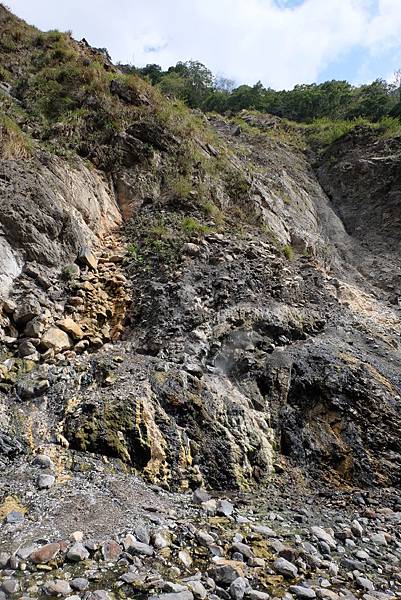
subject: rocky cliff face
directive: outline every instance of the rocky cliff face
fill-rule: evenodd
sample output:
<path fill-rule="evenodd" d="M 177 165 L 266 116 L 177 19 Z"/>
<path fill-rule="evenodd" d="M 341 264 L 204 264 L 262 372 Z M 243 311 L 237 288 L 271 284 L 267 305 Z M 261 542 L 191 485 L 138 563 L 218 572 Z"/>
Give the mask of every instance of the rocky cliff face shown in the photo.
<path fill-rule="evenodd" d="M 3 152 L 0 164 L 0 280 L 2 303 L 0 427 L 0 462 L 4 469 L 41 451 L 50 454 L 58 464 L 60 483 L 74 471 L 85 473 L 90 455 L 110 461 L 113 469 L 140 473 L 153 482 L 182 489 L 203 484 L 216 488 L 247 489 L 267 481 L 284 470 L 293 470 L 328 484 L 352 486 L 398 486 L 401 464 L 399 253 L 399 139 L 381 140 L 368 130 L 354 131 L 311 160 L 305 141 L 275 118 L 245 113 L 240 129 L 227 119 L 198 115 L 161 97 L 145 83 L 120 74 L 108 60 L 82 43 L 28 29 L 1 7 L 2 24 L 18 49 L 12 53 L 2 46 L 4 69 L 12 91 L 1 99 Z M 70 84 L 65 59 L 83 83 L 79 93 Z M 52 92 L 51 107 L 42 87 L 44 77 Z"/>

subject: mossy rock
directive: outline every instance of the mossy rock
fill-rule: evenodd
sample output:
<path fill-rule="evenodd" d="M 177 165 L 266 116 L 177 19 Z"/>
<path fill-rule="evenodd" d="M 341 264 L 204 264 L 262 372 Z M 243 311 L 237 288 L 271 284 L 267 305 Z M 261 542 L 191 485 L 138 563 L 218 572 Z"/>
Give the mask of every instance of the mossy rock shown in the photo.
<path fill-rule="evenodd" d="M 147 428 L 141 417 L 141 401 L 132 398 L 120 402 L 105 401 L 99 404 L 87 403 L 81 404 L 79 412 L 67 416 L 65 424 L 64 434 L 70 443 L 71 447 L 80 450 L 117 458 L 140 469 L 144 469 L 151 457 L 151 440 L 149 440 Z"/>

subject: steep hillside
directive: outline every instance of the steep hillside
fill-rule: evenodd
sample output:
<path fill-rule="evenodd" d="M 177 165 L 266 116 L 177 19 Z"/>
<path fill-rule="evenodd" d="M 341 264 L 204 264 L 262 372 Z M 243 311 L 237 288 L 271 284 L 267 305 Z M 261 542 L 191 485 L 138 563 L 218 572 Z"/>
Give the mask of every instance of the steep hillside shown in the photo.
<path fill-rule="evenodd" d="M 318 152 L 309 146 L 306 129 L 270 116 L 246 111 L 234 119 L 189 111 L 184 105 L 166 98 L 140 78 L 120 73 L 105 54 L 58 32 L 42 33 L 20 21 L 0 4 L 0 300 L 0 520 L 4 518 L 0 539 L 7 551 L 38 540 L 60 541 L 80 527 L 88 537 L 119 535 L 154 510 L 163 515 L 152 519 L 176 531 L 174 544 L 157 545 L 157 573 L 174 567 L 178 548 L 188 548 L 202 574 L 209 556 L 226 557 L 232 525 L 248 523 L 246 533 L 237 534 L 260 548 L 246 558 L 272 561 L 272 547 L 264 548 L 264 532 L 250 533 L 249 524 L 272 510 L 259 499 L 267 493 L 278 510 L 288 508 L 279 537 L 316 517 L 289 504 L 288 496 L 315 503 L 318 519 L 329 518 L 316 497 L 366 490 L 356 498 L 383 498 L 395 511 L 401 475 L 400 280 L 400 186 L 401 138 L 384 138 L 378 130 L 360 127 Z M 188 496 L 177 493 L 200 487 L 231 491 L 253 508 L 248 521 L 200 495 L 205 513 L 186 507 Z M 319 565 L 283 547 L 281 558 L 298 559 L 301 576 L 320 568 L 337 543 L 314 533 L 322 555 Z M 281 596 L 288 590 L 282 581 L 295 574 L 275 567 L 259 591 Z M 186 519 L 211 518 L 212 541 L 172 518 Z M 357 588 L 361 563 L 344 565 Z M 226 598 L 230 582 L 222 579 L 219 597 Z M 100 557 L 96 544 L 80 554 Z M 40 573 L 34 570 L 33 590 L 40 589 Z M 213 547 L 213 537 L 222 534 L 221 551 Z M 343 521 L 351 520 L 345 495 Z M 194 539 L 209 550 L 193 550 Z M 225 518 L 223 535 L 216 512 Z M 150 539 L 136 534 L 142 544 Z"/>
<path fill-rule="evenodd" d="M 42 33 L 30 28 L 2 8 L 2 66 L 11 89 L 3 94 L 1 192 L 3 327 L 3 402 L 7 416 L 2 432 L 3 446 L 31 451 L 62 438 L 72 450 L 108 455 L 144 472 L 154 481 L 187 486 L 203 482 L 218 487 L 245 487 L 273 475 L 273 463 L 293 459 L 293 464 L 332 482 L 394 485 L 400 477 L 398 342 L 400 329 L 397 280 L 399 257 L 398 139 L 382 140 L 366 129 L 357 130 L 325 150 L 315 174 L 309 162 L 303 132 L 270 117 L 244 113 L 238 122 L 192 113 L 180 104 L 166 99 L 140 79 L 121 74 L 101 52 L 58 32 Z M 111 348 L 86 358 L 85 354 L 121 337 L 118 368 Z M 34 418 L 44 424 L 29 433 Z M 37 399 L 49 399 L 38 411 Z"/>

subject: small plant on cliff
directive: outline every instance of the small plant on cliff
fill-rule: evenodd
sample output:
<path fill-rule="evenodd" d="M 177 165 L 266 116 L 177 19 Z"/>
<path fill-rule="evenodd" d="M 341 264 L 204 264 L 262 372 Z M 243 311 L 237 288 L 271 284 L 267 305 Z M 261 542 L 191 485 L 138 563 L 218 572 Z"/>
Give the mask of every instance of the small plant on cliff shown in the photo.
<path fill-rule="evenodd" d="M 283 251 L 284 254 L 287 259 L 288 260 L 290 261 L 294 259 L 294 251 L 291 245 L 288 244 L 284 246 Z"/>
<path fill-rule="evenodd" d="M 26 159 L 31 156 L 33 149 L 33 142 L 20 128 L 17 123 L 6 115 L 0 112 L 0 157 L 3 159 Z"/>
<path fill-rule="evenodd" d="M 210 227 L 201 223 L 196 219 L 192 217 L 185 217 L 183 220 L 181 225 L 183 230 L 188 233 L 204 234 L 210 231 Z"/>
<path fill-rule="evenodd" d="M 190 194 L 192 190 L 192 186 L 191 182 L 189 178 L 182 175 L 167 180 L 167 188 L 170 193 L 179 199 L 187 199 Z"/>
<path fill-rule="evenodd" d="M 223 224 L 224 220 L 224 214 L 222 210 L 211 201 L 206 201 L 202 204 L 201 208 L 207 217 L 210 217 L 215 223 L 219 225 Z"/>
<path fill-rule="evenodd" d="M 251 188 L 251 184 L 240 170 L 230 169 L 227 173 L 225 179 L 225 185 L 227 192 L 233 201 L 243 198 L 250 192 Z"/>
<path fill-rule="evenodd" d="M 361 117 L 351 120 L 332 120 L 328 118 L 323 118 L 315 120 L 309 125 L 305 126 L 305 130 L 308 138 L 313 142 L 324 145 L 329 145 L 347 133 L 351 131 L 360 125 L 371 126 L 373 125 L 366 119 Z"/>
<path fill-rule="evenodd" d="M 61 279 L 66 282 L 71 282 L 75 280 L 79 275 L 80 271 L 79 267 L 75 264 L 68 264 L 63 267 L 61 273 Z"/>
<path fill-rule="evenodd" d="M 138 245 L 135 243 L 130 243 L 127 247 L 127 251 L 131 258 L 136 262 L 143 262 L 143 258 L 141 254 L 140 253 Z"/>

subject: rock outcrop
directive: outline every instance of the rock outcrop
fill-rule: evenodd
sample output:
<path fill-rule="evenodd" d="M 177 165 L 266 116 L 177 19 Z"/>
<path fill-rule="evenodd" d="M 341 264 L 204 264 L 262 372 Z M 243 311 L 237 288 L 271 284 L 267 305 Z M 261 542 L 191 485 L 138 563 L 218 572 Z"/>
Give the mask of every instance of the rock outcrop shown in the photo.
<path fill-rule="evenodd" d="M 401 330 L 399 293 L 399 139 L 383 141 L 364 129 L 344 137 L 316 158 L 305 144 L 295 144 L 283 123 L 266 115 L 242 114 L 248 129 L 234 131 L 230 119 L 198 115 L 164 98 L 143 81 L 119 73 L 104 54 L 58 33 L 41 34 L 28 28 L 0 7 L 3 28 L 21 28 L 12 57 L 4 50 L 4 68 L 12 83 L 11 94 L 0 98 L 9 130 L 7 153 L 0 153 L 0 282 L 1 288 L 0 419 L 0 464 L 4 467 L 50 448 L 62 481 L 75 469 L 84 472 L 88 455 L 111 462 L 115 469 L 143 475 L 155 484 L 182 489 L 203 485 L 218 488 L 250 489 L 289 469 L 326 485 L 397 486 L 401 474 L 399 347 Z M 59 96 L 47 96 L 52 69 L 61 69 Z M 65 72 L 67 65 L 81 85 L 71 86 Z"/>

